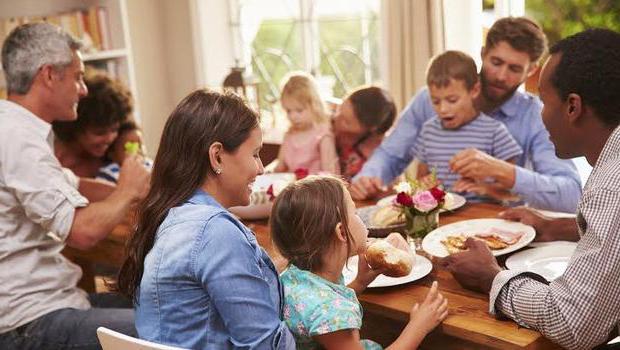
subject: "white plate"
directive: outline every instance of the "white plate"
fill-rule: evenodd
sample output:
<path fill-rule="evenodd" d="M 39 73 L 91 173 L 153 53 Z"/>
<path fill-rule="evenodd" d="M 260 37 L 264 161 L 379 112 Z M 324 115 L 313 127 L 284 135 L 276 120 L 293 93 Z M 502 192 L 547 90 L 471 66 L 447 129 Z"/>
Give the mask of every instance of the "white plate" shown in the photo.
<path fill-rule="evenodd" d="M 561 240 L 557 241 L 539 242 L 531 242 L 528 246 L 528 247 L 535 248 L 553 246 L 560 244 L 566 244 L 570 245 L 572 244 L 576 244 L 576 242 L 566 241 Z"/>
<path fill-rule="evenodd" d="M 562 275 L 566 269 L 570 259 L 576 248 L 577 244 L 573 242 L 563 242 L 565 243 L 554 242 L 555 244 L 537 248 L 524 250 L 513 255 L 508 258 L 505 263 L 507 268 L 513 270 L 523 270 L 533 272 L 539 274 L 549 281 L 552 281 Z"/>
<path fill-rule="evenodd" d="M 535 238 L 535 231 L 533 227 L 517 222 L 509 221 L 501 219 L 472 219 L 458 222 L 442 226 L 430 232 L 423 240 L 422 247 L 428 254 L 439 257 L 444 257 L 448 255 L 448 252 L 441 241 L 448 236 L 461 234 L 468 236 L 480 233 L 485 233 L 490 229 L 495 228 L 515 232 L 519 231 L 524 233 L 518 242 L 503 249 L 491 251 L 494 256 L 503 255 L 515 251 L 528 245 Z"/>
<path fill-rule="evenodd" d="M 424 257 L 416 255 L 414 264 L 412 270 L 409 275 L 402 277 L 397 277 L 397 278 L 380 275 L 372 282 L 368 286 L 369 288 L 393 286 L 408 283 L 422 278 L 432 271 L 432 263 Z M 348 261 L 343 270 L 343 274 L 345 281 L 346 286 L 355 279 L 357 272 L 358 256 L 352 256 Z"/>
<path fill-rule="evenodd" d="M 466 203 L 466 198 L 458 194 L 449 192 L 446 195 L 446 199 L 445 208 L 442 209 L 441 212 L 452 211 L 461 207 Z M 377 203 L 378 206 L 384 206 L 393 204 L 397 195 L 390 195 L 379 200 Z"/>
<path fill-rule="evenodd" d="M 295 173 L 267 173 L 262 175 L 257 176 L 252 188 L 252 193 L 250 199 L 251 205 L 256 205 L 263 204 L 269 202 L 269 197 L 266 193 L 270 185 L 279 182 L 281 186 L 295 181 Z"/>
<path fill-rule="evenodd" d="M 574 213 L 569 213 L 552 211 L 537 209 L 536 209 L 539 213 L 548 217 L 553 218 L 576 218 L 576 214 Z"/>

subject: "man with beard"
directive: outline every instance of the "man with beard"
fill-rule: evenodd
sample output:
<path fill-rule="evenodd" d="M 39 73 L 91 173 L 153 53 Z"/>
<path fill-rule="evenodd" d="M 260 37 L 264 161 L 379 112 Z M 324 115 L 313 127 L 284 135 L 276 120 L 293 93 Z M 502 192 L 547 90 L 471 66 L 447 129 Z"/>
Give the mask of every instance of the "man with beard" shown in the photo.
<path fill-rule="evenodd" d="M 438 261 L 466 288 L 489 294 L 490 313 L 511 318 L 520 325 L 540 331 L 546 337 L 566 349 L 591 349 L 617 336 L 620 324 L 620 228 L 620 33 L 605 29 L 590 29 L 564 39 L 555 44 L 541 72 L 539 83 L 540 96 L 544 103 L 542 118 L 557 151 L 557 155 L 563 159 L 584 156 L 593 168 L 578 206 L 576 218 L 552 219 L 540 216 L 529 208 L 510 209 L 501 216 L 535 226 L 538 240 L 579 240 L 563 274 L 550 282 L 538 274 L 521 270 L 502 270 L 484 242 L 471 238 L 464 242 L 468 250 L 450 255 Z M 616 343 L 598 349 L 620 349 L 620 344 Z"/>
<path fill-rule="evenodd" d="M 546 38 L 539 26 L 531 20 L 523 17 L 508 17 L 499 20 L 491 27 L 487 35 L 485 45 L 481 52 L 482 58 L 481 78 L 482 92 L 475 102 L 477 109 L 497 120 L 502 121 L 524 151 L 515 165 L 495 158 L 475 149 L 467 149 L 454 155 L 450 162 L 451 170 L 462 177 L 449 191 L 468 192 L 483 195 L 491 191 L 507 191 L 507 198 L 518 196 L 522 201 L 539 208 L 570 212 L 574 212 L 581 194 L 581 184 L 575 167 L 570 160 L 561 160 L 556 157 L 555 150 L 541 119 L 542 104 L 537 97 L 516 90 L 525 80 L 536 72 L 538 61 L 546 49 Z M 353 198 L 359 200 L 373 197 L 385 190 L 385 186 L 404 170 L 413 158 L 413 147 L 422 125 L 436 114 L 427 88 L 423 88 L 413 99 L 403 112 L 395 128 L 376 150 L 352 182 L 351 191 Z"/>

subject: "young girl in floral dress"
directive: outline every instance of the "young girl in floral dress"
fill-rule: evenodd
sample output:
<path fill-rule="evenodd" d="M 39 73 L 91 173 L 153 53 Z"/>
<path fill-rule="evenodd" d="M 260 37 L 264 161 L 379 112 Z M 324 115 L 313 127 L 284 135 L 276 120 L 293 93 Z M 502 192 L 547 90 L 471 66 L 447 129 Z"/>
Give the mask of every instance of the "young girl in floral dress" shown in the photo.
<path fill-rule="evenodd" d="M 379 274 L 368 267 L 364 254 L 366 250 L 367 230 L 355 211 L 355 206 L 342 180 L 327 176 L 311 176 L 287 186 L 276 198 L 271 217 L 272 237 L 281 254 L 289 261 L 289 265 L 280 277 L 285 291 L 284 321 L 295 336 L 298 349 L 355 349 L 359 348 L 376 349 L 381 347 L 372 341 L 360 340 L 359 330 L 362 322 L 362 310 L 355 293 L 361 293 Z M 418 346 L 424 337 L 448 315 L 447 301 L 438 291 L 435 281 L 424 301 L 412 308 L 409 322 L 391 347 L 412 349 Z M 342 271 L 348 258 L 359 254 L 358 275 L 348 286 L 344 285 Z M 396 233 L 388 238 L 394 241 L 403 239 Z"/>
<path fill-rule="evenodd" d="M 325 172 L 333 174 L 339 174 L 338 158 L 335 147 L 334 138 L 329 125 L 326 111 L 323 103 L 319 95 L 317 87 L 313 77 L 305 73 L 297 72 L 288 76 L 281 93 L 281 103 L 290 122 L 290 127 L 284 137 L 278 156 L 278 162 L 274 169 L 275 172 L 292 172 L 298 169 L 307 169 L 309 173 L 314 174 L 321 172 Z"/>

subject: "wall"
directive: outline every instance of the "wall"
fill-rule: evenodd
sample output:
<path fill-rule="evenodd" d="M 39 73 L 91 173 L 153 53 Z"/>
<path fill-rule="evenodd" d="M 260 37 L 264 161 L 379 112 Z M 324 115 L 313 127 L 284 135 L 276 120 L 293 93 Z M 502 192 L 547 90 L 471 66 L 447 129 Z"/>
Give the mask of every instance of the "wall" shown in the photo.
<path fill-rule="evenodd" d="M 129 24 L 129 34 L 133 52 L 136 80 L 137 95 L 140 105 L 140 114 L 144 131 L 146 145 L 150 156 L 155 156 L 159 144 L 159 140 L 168 115 L 183 97 L 198 86 L 194 60 L 194 46 L 192 36 L 191 6 L 194 0 L 127 0 L 127 12 Z"/>

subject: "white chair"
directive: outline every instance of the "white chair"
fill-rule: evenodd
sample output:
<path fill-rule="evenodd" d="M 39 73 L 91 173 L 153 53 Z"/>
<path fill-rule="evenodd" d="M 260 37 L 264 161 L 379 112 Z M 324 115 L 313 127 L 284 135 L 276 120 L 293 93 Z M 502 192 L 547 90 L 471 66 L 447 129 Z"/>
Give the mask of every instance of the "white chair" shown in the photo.
<path fill-rule="evenodd" d="M 163 345 L 131 337 L 103 327 L 99 327 L 97 330 L 97 335 L 103 350 L 185 350 L 181 348 Z"/>

